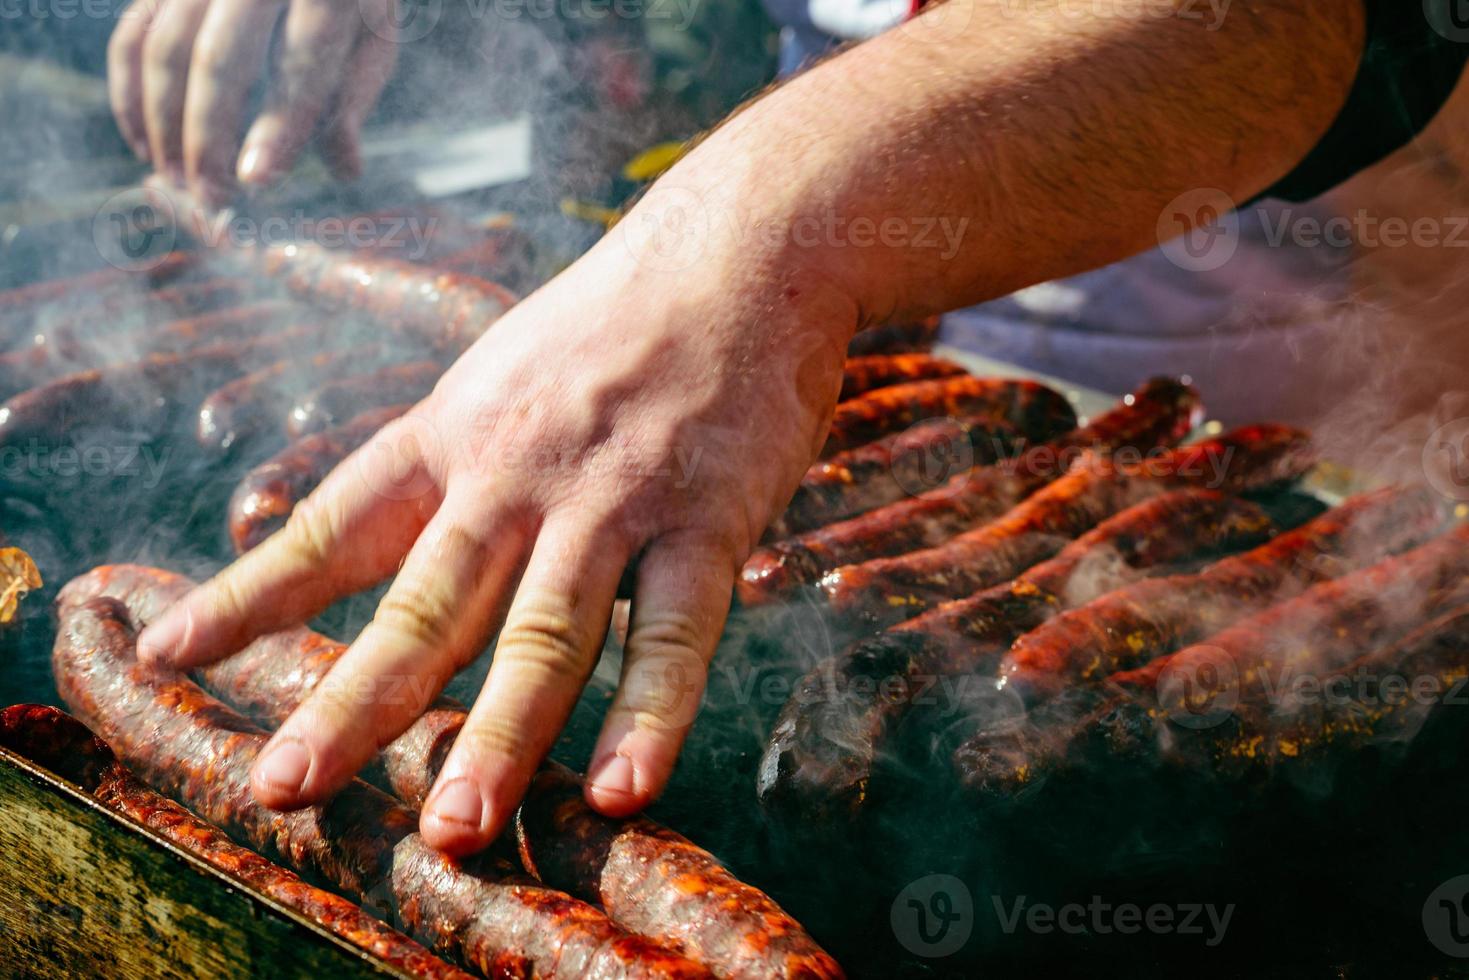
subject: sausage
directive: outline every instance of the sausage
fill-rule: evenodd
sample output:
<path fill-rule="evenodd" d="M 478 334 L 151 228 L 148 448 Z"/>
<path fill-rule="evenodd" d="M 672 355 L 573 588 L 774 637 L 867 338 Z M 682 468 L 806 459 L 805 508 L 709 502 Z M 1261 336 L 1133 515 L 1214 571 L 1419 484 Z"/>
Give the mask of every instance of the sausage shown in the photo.
<path fill-rule="evenodd" d="M 848 356 L 853 357 L 880 354 L 923 352 L 931 349 L 937 338 L 940 327 L 940 317 L 930 317 L 922 320 L 899 324 L 883 324 L 858 331 L 848 344 Z"/>
<path fill-rule="evenodd" d="M 844 365 L 844 375 L 839 400 L 847 400 L 875 389 L 916 381 L 942 378 L 969 374 L 961 364 L 925 353 L 871 355 L 849 358 Z"/>
<path fill-rule="evenodd" d="M 228 382 L 206 397 L 200 405 L 196 425 L 196 439 L 202 447 L 214 453 L 224 453 L 266 434 L 285 436 L 285 414 L 281 408 L 283 402 L 345 370 L 355 370 L 377 361 L 383 352 L 378 346 L 321 352 L 304 359 L 281 360 Z"/>
<path fill-rule="evenodd" d="M 1066 605 L 1152 570 L 1197 556 L 1248 547 L 1268 537 L 1273 523 L 1257 506 L 1212 491 L 1188 489 L 1168 493 L 1121 512 L 1070 544 L 1056 557 L 1011 582 L 965 600 L 946 604 L 893 630 L 862 641 L 817 666 L 796 684 L 773 729 L 758 771 L 757 791 L 762 802 L 805 814 L 822 811 L 852 816 L 868 801 L 874 767 L 920 694 L 927 694 L 938 676 L 979 673 L 995 662 L 1013 637 Z"/>
<path fill-rule="evenodd" d="M 1178 717 L 1161 710 L 1149 689 L 1103 693 L 1100 688 L 1088 688 L 1090 705 L 1053 710 L 1062 702 L 1049 702 L 1019 726 L 980 732 L 961 745 L 952 756 L 959 782 L 974 795 L 991 798 L 1011 796 L 1042 779 L 1069 771 L 1110 767 L 1110 772 L 1148 775 L 1161 766 L 1189 771 L 1236 785 L 1283 767 L 1311 767 L 1317 781 L 1323 764 L 1384 743 L 1405 744 L 1451 696 L 1461 697 L 1469 678 L 1469 606 L 1448 602 L 1441 613 L 1391 643 L 1380 645 L 1370 638 L 1361 647 L 1370 651 L 1323 675 L 1306 692 L 1322 692 L 1311 697 L 1262 700 L 1256 695 L 1244 696 L 1225 717 L 1207 716 L 1205 724 L 1173 723 Z"/>
<path fill-rule="evenodd" d="M 963 376 L 900 384 L 878 389 L 837 404 L 821 457 L 825 458 L 900 430 L 922 419 L 948 415 L 981 415 L 1025 429 L 1040 427 L 1063 430 L 1075 427 L 1075 415 L 1065 398 L 1046 386 L 1030 381 Z"/>
<path fill-rule="evenodd" d="M 1312 584 L 1350 572 L 1425 540 L 1443 525 L 1443 513 L 1430 493 L 1417 488 L 1390 487 L 1353 497 L 1340 506 L 1246 554 L 1226 558 L 1197 573 L 1136 583 L 1062 614 L 1017 639 L 999 667 L 999 676 L 1029 701 L 1051 696 L 1070 683 L 1093 680 L 1140 664 L 1215 632 L 1234 620 L 1298 592 Z"/>
<path fill-rule="evenodd" d="M 228 534 L 237 553 L 242 554 L 260 543 L 284 525 L 294 507 L 319 485 L 329 472 L 389 422 L 407 412 L 412 406 L 405 404 L 371 410 L 341 426 L 307 437 L 287 447 L 265 462 L 249 471 L 234 491 L 227 508 Z"/>
<path fill-rule="evenodd" d="M 997 520 L 929 549 L 837 568 L 824 576 L 819 586 L 831 608 L 846 620 L 867 627 L 882 627 L 910 618 L 948 598 L 963 597 L 1015 577 L 1029 567 L 1057 553 L 1067 541 L 1111 515 L 1175 487 L 1206 484 L 1229 491 L 1270 486 L 1298 476 L 1310 465 L 1309 438 L 1303 431 L 1282 426 L 1250 426 L 1207 441 L 1182 447 L 1136 464 L 1119 464 L 1116 459 L 1093 456 L 1081 461 L 1068 474 L 1034 493 Z"/>
<path fill-rule="evenodd" d="M 535 257 L 533 244 L 529 236 L 513 226 L 486 228 L 483 240 L 465 246 L 447 255 L 430 259 L 429 264 L 446 271 L 490 279 L 505 286 L 513 292 L 531 289 L 535 284 Z"/>
<path fill-rule="evenodd" d="M 614 920 L 635 931 L 664 937 L 722 977 L 755 978 L 837 978 L 844 975 L 838 964 L 813 941 L 800 925 L 765 894 L 741 882 L 708 853 L 680 835 L 645 818 L 615 820 L 598 815 L 584 803 L 580 778 L 555 764 L 544 766 L 534 777 L 515 819 L 523 864 L 537 876 L 590 901 L 599 901 Z"/>
<path fill-rule="evenodd" d="M 1062 474 L 1084 446 L 1100 451 L 1126 448 L 1145 450 L 1181 439 L 1202 417 L 1197 392 L 1187 385 L 1167 379 L 1153 379 L 1125 399 L 1120 405 L 1082 427 L 1046 444 L 1030 448 L 1012 461 L 966 471 L 936 489 L 756 550 L 744 566 L 737 587 L 738 598 L 748 606 L 774 600 L 803 585 L 813 584 L 826 572 L 840 566 L 936 545 L 963 531 L 1000 515 L 1037 489 Z"/>
<path fill-rule="evenodd" d="M 280 279 L 291 292 L 316 302 L 360 310 L 451 351 L 462 350 L 512 306 L 516 297 L 499 285 L 477 277 L 437 271 L 409 263 L 368 254 L 334 251 L 312 243 L 294 243 L 286 245 L 242 248 L 236 251 L 269 276 Z"/>
<path fill-rule="evenodd" d="M 195 253 L 172 252 L 145 271 L 134 273 L 111 267 L 79 275 L 43 281 L 0 291 L 0 331 L 13 343 L 33 328 L 35 319 L 41 312 L 95 306 L 100 299 L 120 293 L 133 298 L 149 288 L 166 285 L 184 278 L 197 270 L 199 263 Z"/>
<path fill-rule="evenodd" d="M 68 374 L 15 396 L 0 405 L 0 445 L 23 445 L 30 439 L 49 444 L 66 438 L 82 428 L 112 428 L 147 437 L 162 436 L 183 409 L 192 408 L 211 390 L 232 379 L 287 355 L 296 355 L 320 340 L 320 331 L 312 326 L 287 329 L 244 341 L 213 344 L 183 353 L 149 355 L 136 361 Z"/>
<path fill-rule="evenodd" d="M 287 413 L 286 427 L 289 437 L 296 439 L 340 426 L 364 412 L 385 406 L 418 402 L 428 394 L 444 371 L 444 364 L 434 360 L 422 360 L 409 363 L 384 366 L 364 374 L 352 375 L 330 380 L 299 398 Z"/>
<path fill-rule="evenodd" d="M 192 282 L 186 282 L 142 293 L 115 293 L 102 296 L 85 311 L 39 318 L 29 342 L 18 348 L 47 347 L 64 360 L 97 344 L 99 336 L 145 328 L 153 324 L 212 312 L 237 305 L 255 296 L 257 292 L 253 284 L 244 279 L 220 276 Z"/>
<path fill-rule="evenodd" d="M 703 962 L 718 976 L 840 977 L 841 970 L 794 921 L 765 894 L 733 877 L 714 857 L 672 831 L 644 818 L 612 820 L 589 809 L 570 771 L 549 762 L 542 765 L 517 819 L 518 843 L 527 868 L 546 884 L 602 905 L 617 922 Z M 263 637 L 230 658 L 205 668 L 200 677 L 207 687 L 240 710 L 268 724 L 278 723 L 301 703 L 346 650 L 344 646 L 303 627 Z M 462 706 L 441 698 L 382 753 L 381 762 L 392 791 L 411 806 L 421 806 L 467 715 Z M 105 596 L 125 603 L 136 620 L 147 623 L 193 584 L 175 573 L 137 566 L 101 566 L 70 582 L 57 600 L 61 613 L 92 599 Z"/>
<path fill-rule="evenodd" d="M 1012 454 L 1015 446 L 1052 437 L 1059 433 L 1043 431 L 1022 434 L 1012 425 L 979 415 L 962 419 L 938 418 L 925 420 L 904 431 L 843 452 L 810 467 L 780 518 L 767 532 L 766 538 L 776 541 L 901 500 L 947 480 L 953 473 L 974 466 L 985 466 Z"/>
<path fill-rule="evenodd" d="M 286 813 L 269 810 L 253 801 L 248 769 L 266 742 L 266 734 L 181 675 L 143 667 L 134 660 L 135 632 L 126 607 L 116 599 L 99 598 L 67 603 L 52 661 L 59 690 L 69 706 L 147 781 L 225 831 L 326 880 L 359 901 L 383 903 L 403 926 L 488 976 L 693 978 L 710 976 L 705 970 L 647 939 L 621 930 L 598 910 L 561 893 L 516 879 L 508 864 L 485 855 L 463 864 L 432 851 L 414 832 L 418 815 L 369 785 L 355 780 L 322 806 Z"/>
<path fill-rule="evenodd" d="M 304 882 L 296 874 L 233 842 L 221 831 L 148 787 L 114 759 L 111 750 L 79 721 L 51 706 L 23 704 L 0 710 L 0 744 L 71 781 L 109 809 L 135 820 L 238 882 L 280 903 L 404 973 L 439 980 L 468 980 L 469 974 L 440 960 L 410 938 L 374 918 L 348 900 Z"/>
<path fill-rule="evenodd" d="M 266 334 L 303 318 L 301 309 L 284 302 L 268 301 L 173 321 L 135 332 L 123 340 L 107 335 L 90 338 L 86 344 L 65 347 L 38 345 L 0 355 L 0 392 L 13 394 L 73 372 L 129 361 L 148 354 L 179 353 L 218 343 L 251 339 Z"/>
<path fill-rule="evenodd" d="M 1160 709 L 1169 713 L 1199 714 L 1221 696 L 1241 699 L 1286 688 L 1295 676 L 1324 674 L 1374 648 L 1394 642 L 1427 618 L 1464 601 L 1469 575 L 1469 525 L 1459 525 L 1416 548 L 1337 578 L 1321 582 L 1292 597 L 1247 617 L 1197 643 L 1136 668 L 1111 674 L 1107 682 L 1124 689 L 1153 691 Z M 1164 678 L 1186 678 L 1188 683 L 1158 684 Z"/>

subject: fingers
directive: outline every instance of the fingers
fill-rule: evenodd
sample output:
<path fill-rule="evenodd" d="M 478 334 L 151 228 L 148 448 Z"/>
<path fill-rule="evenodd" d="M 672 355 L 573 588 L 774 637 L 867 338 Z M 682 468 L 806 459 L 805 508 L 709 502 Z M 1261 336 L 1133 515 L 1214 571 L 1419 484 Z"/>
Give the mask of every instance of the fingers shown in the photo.
<path fill-rule="evenodd" d="M 500 636 L 489 676 L 424 806 L 420 829 L 428 844 L 452 854 L 465 854 L 486 846 L 504 826 L 524 792 L 534 770 L 561 729 L 601 649 L 619 576 L 628 559 L 628 548 L 616 532 L 589 527 L 584 521 L 549 523 L 539 537 Z"/>
<path fill-rule="evenodd" d="M 252 83 L 262 72 L 273 29 L 285 0 L 212 0 L 201 22 L 191 60 L 183 117 L 182 149 L 185 171 L 191 189 L 206 207 L 226 204 L 234 190 L 235 160 L 239 146 L 244 110 Z"/>
<path fill-rule="evenodd" d="M 363 122 L 374 107 L 393 70 L 397 58 L 398 44 L 381 36 L 372 29 L 362 34 L 352 55 L 342 87 L 338 93 L 335 109 L 320 138 L 321 152 L 332 171 L 339 179 L 350 180 L 360 177 L 362 169 L 360 135 Z"/>
<path fill-rule="evenodd" d="M 139 635 L 139 659 L 186 669 L 214 661 L 236 651 L 255 638 L 308 619 L 339 597 L 371 586 L 391 574 L 437 508 L 440 499 L 432 483 L 424 444 L 409 416 L 390 425 L 335 469 L 308 498 L 296 507 L 284 528 L 180 601 Z"/>
<path fill-rule="evenodd" d="M 303 705 L 286 720 L 251 770 L 255 797 L 268 808 L 293 809 L 319 802 L 338 790 L 381 748 L 412 724 L 458 670 L 466 666 L 485 645 L 498 617 L 499 597 L 507 593 L 522 549 L 520 532 L 505 518 L 482 519 L 452 497 L 428 525 L 366 629 Z"/>
<path fill-rule="evenodd" d="M 360 30 L 361 17 L 355 4 L 321 0 L 293 0 L 286 15 L 281 43 L 266 106 L 251 127 L 238 162 L 238 174 L 243 183 L 266 184 L 286 173 L 316 128 L 318 120 L 333 94 L 343 85 L 348 60 Z M 231 142 L 219 149 L 210 149 L 221 158 L 215 162 L 234 170 L 234 132 L 230 132 Z"/>
<path fill-rule="evenodd" d="M 170 180 L 177 183 L 183 180 L 182 119 L 189 66 L 196 37 L 209 0 L 163 0 L 147 29 L 142 51 L 142 111 L 148 139 L 149 155 L 156 170 Z"/>
<path fill-rule="evenodd" d="M 641 557 L 620 683 L 593 754 L 585 797 L 594 808 L 609 816 L 624 816 L 642 809 L 660 793 L 669 778 L 682 743 L 697 714 L 707 678 L 707 666 L 717 644 L 730 604 L 737 567 L 731 548 L 702 533 L 684 532 L 659 537 Z"/>
<path fill-rule="evenodd" d="M 148 138 L 143 109 L 142 62 L 144 43 L 160 0 L 137 0 L 122 13 L 109 40 L 107 52 L 107 68 L 110 105 L 122 136 L 137 157 L 144 162 L 149 160 Z"/>

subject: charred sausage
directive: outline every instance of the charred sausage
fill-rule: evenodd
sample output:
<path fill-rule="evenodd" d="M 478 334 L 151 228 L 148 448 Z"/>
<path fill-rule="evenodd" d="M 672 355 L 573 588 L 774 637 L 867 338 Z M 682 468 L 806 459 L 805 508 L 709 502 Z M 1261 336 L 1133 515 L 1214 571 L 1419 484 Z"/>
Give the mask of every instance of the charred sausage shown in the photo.
<path fill-rule="evenodd" d="M 710 975 L 697 965 L 644 938 L 626 933 L 593 907 L 558 892 L 516 880 L 511 867 L 488 856 L 461 864 L 433 851 L 414 833 L 418 815 L 367 784 L 355 780 L 325 805 L 289 813 L 268 810 L 254 801 L 248 770 L 266 742 L 266 734 L 181 675 L 142 667 L 134 658 L 135 631 L 126 606 L 112 598 L 67 603 L 52 661 L 59 690 L 72 709 L 148 782 L 229 833 L 329 881 L 359 901 L 383 903 L 404 925 L 488 976 L 693 978 Z"/>
<path fill-rule="evenodd" d="M 364 412 L 386 406 L 416 403 L 428 394 L 444 371 L 444 364 L 433 359 L 385 366 L 363 374 L 345 376 L 328 381 L 299 398 L 286 415 L 286 429 L 289 436 L 296 439 L 340 426 Z"/>
<path fill-rule="evenodd" d="M 720 977 L 840 977 L 842 971 L 805 932 L 764 893 L 738 880 L 712 856 L 679 835 L 644 818 L 612 820 L 590 810 L 571 771 L 548 762 L 537 775 L 516 822 L 519 846 L 527 867 L 547 885 L 602 905 L 617 922 L 701 961 Z M 268 724 L 278 723 L 304 700 L 346 650 L 343 645 L 299 627 L 263 638 L 202 672 L 202 683 L 229 703 Z M 412 806 L 421 806 L 467 715 L 461 706 L 442 698 L 383 751 L 381 762 L 395 794 Z M 63 616 L 74 605 L 102 596 L 124 602 L 137 620 L 147 623 L 192 585 L 186 578 L 163 570 L 124 565 L 99 567 L 70 583 L 57 601 Z"/>
<path fill-rule="evenodd" d="M 1020 433 L 1014 426 L 982 416 L 961 419 L 939 418 L 925 420 L 906 430 L 838 454 L 809 468 L 784 512 L 766 533 L 767 540 L 778 541 L 900 500 L 947 482 L 956 472 L 990 464 L 1012 454 L 1015 447 L 1029 441 L 1051 438 L 1055 432 Z"/>
<path fill-rule="evenodd" d="M 820 587 L 831 607 L 847 621 L 866 628 L 885 626 L 910 618 L 947 599 L 963 597 L 1015 577 L 1038 562 L 1055 555 L 1067 541 L 1127 507 L 1180 486 L 1203 486 L 1230 491 L 1268 486 L 1299 476 L 1310 464 L 1309 437 L 1298 429 L 1269 425 L 1248 427 L 1214 439 L 1176 449 L 1136 464 L 1121 464 L 1115 459 L 1092 455 L 997 519 L 934 548 L 837 568 L 823 577 Z"/>
<path fill-rule="evenodd" d="M 849 358 L 844 365 L 844 375 L 839 400 L 844 401 L 873 390 L 898 384 L 968 374 L 967 370 L 958 363 L 926 353 L 871 355 Z"/>
<path fill-rule="evenodd" d="M 290 291 L 316 302 L 361 310 L 386 322 L 419 335 L 442 348 L 461 351 L 512 306 L 516 298 L 499 285 L 476 277 L 439 271 L 375 255 L 331 250 L 312 243 L 293 243 L 288 245 L 252 247 L 237 251 L 266 274 L 281 280 Z"/>
<path fill-rule="evenodd" d="M 923 352 L 930 350 L 936 341 L 940 327 L 940 319 L 936 316 L 908 323 L 879 325 L 856 332 L 848 346 L 848 356 L 853 357 L 880 354 Z"/>
<path fill-rule="evenodd" d="M 1025 429 L 1036 427 L 1065 430 L 1075 426 L 1075 415 L 1064 397 L 1039 383 L 1026 381 L 962 376 L 895 385 L 870 391 L 836 406 L 821 459 L 903 429 L 920 420 L 940 416 L 981 415 Z"/>
<path fill-rule="evenodd" d="M 292 510 L 341 462 L 389 422 L 408 411 L 410 405 L 394 405 L 367 412 L 344 425 L 300 440 L 248 472 L 233 493 L 227 509 L 228 534 L 237 552 L 242 554 L 260 543 L 285 524 Z"/>
<path fill-rule="evenodd" d="M 1219 697 L 1235 700 L 1283 690 L 1295 676 L 1324 674 L 1375 648 L 1393 643 L 1426 619 L 1465 601 L 1469 577 L 1469 525 L 1460 525 L 1411 550 L 1335 579 L 1321 582 L 1295 596 L 1245 618 L 1195 644 L 1134 669 L 1112 674 L 1107 681 L 1122 688 L 1152 691 L 1160 709 L 1173 715 L 1206 713 Z M 1165 678 L 1187 683 L 1159 683 Z"/>
<path fill-rule="evenodd" d="M 1000 677 L 1028 700 L 1054 696 L 1062 687 L 1131 668 L 1197 640 L 1250 613 L 1295 594 L 1315 583 L 1350 572 L 1425 540 L 1442 525 L 1443 514 L 1430 494 L 1418 489 L 1391 487 L 1357 496 L 1312 521 L 1248 553 L 1224 559 L 1199 572 L 1136 583 L 1064 613 L 1017 639 L 999 667 Z"/>
<path fill-rule="evenodd" d="M 196 438 L 203 448 L 216 453 L 227 452 L 260 436 L 272 434 L 284 439 L 286 419 L 281 405 L 302 392 L 346 370 L 352 370 L 375 362 L 381 354 L 379 347 L 324 351 L 304 359 L 282 360 L 228 382 L 206 397 L 200 405 L 196 427 Z"/>
<path fill-rule="evenodd" d="M 737 588 L 740 600 L 748 606 L 771 601 L 801 586 L 815 583 L 825 572 L 844 565 L 933 546 L 1005 512 L 1038 488 L 1061 476 L 1084 447 L 1101 452 L 1124 448 L 1147 450 L 1179 440 L 1199 422 L 1201 409 L 1196 392 L 1186 384 L 1156 378 L 1125 399 L 1123 403 L 1084 426 L 1047 444 L 1030 448 L 1012 461 L 966 471 L 934 490 L 756 550 L 745 564 Z"/>
<path fill-rule="evenodd" d="M 291 328 L 245 341 L 213 344 L 186 353 L 149 355 L 137 361 L 69 374 L 15 396 L 0 405 L 0 445 L 21 445 L 31 438 L 45 444 L 64 440 L 78 430 L 114 428 L 147 438 L 163 435 L 182 410 L 194 408 L 209 391 L 244 373 L 311 348 L 321 337 L 313 327 Z"/>
<path fill-rule="evenodd" d="M 373 917 L 348 900 L 302 881 L 296 874 L 233 842 L 226 834 L 143 784 L 113 757 L 111 750 L 79 721 L 51 706 L 23 704 L 0 710 L 0 744 L 71 781 L 109 809 L 129 817 L 234 879 L 282 904 L 397 969 L 413 975 L 444 980 L 468 980 L 469 974 L 440 960 L 410 938 Z"/>
<path fill-rule="evenodd" d="M 757 792 L 763 802 L 803 813 L 826 812 L 846 817 L 856 813 L 869 798 L 869 784 L 879 758 L 919 696 L 939 676 L 975 673 L 994 663 L 1007 644 L 1031 622 L 1043 619 L 1070 603 L 1154 569 L 1196 556 L 1249 547 L 1270 534 L 1272 523 L 1257 506 L 1212 491 L 1189 489 L 1172 492 L 1135 506 L 1107 520 L 1066 547 L 1061 554 L 1006 585 L 936 609 L 889 632 L 862 641 L 818 665 L 798 683 L 774 727 L 758 772 Z"/>

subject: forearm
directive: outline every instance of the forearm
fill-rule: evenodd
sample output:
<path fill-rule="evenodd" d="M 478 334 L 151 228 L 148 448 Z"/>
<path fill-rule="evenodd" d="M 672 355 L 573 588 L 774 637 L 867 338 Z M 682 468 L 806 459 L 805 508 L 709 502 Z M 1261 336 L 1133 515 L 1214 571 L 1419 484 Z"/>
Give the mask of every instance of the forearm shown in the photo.
<path fill-rule="evenodd" d="M 1216 188 L 1242 202 L 1288 172 L 1324 132 L 1346 97 L 1360 53 L 1364 17 L 1360 1 L 1236 0 L 1216 24 L 1205 6 L 1179 0 L 1180 11 L 1200 11 L 1202 19 L 1161 14 L 1157 4 L 1024 3 L 1019 0 L 952 0 L 911 22 L 829 60 L 745 109 L 665 177 L 639 219 L 656 222 L 668 202 L 697 200 L 711 241 L 837 282 L 869 320 L 930 314 L 1114 261 L 1158 243 L 1158 222 L 1167 204 L 1187 189 Z"/>

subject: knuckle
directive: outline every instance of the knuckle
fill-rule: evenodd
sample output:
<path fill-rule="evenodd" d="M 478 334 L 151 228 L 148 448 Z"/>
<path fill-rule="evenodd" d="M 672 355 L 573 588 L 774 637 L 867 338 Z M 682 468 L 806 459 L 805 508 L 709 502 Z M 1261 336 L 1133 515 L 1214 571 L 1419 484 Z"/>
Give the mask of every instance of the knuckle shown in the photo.
<path fill-rule="evenodd" d="M 455 742 L 455 750 L 465 752 L 472 758 L 480 760 L 497 756 L 517 760 L 526 755 L 529 747 L 520 729 L 507 718 L 490 717 L 466 726 L 458 735 Z"/>
<path fill-rule="evenodd" d="M 590 657 L 591 637 L 585 626 L 563 600 L 538 599 L 519 610 L 502 632 L 497 649 L 508 659 L 541 675 L 556 679 L 580 681 L 587 668 Z"/>
<path fill-rule="evenodd" d="M 431 648 L 439 648 L 447 645 L 449 638 L 449 625 L 452 621 L 452 608 L 444 598 L 416 583 L 410 583 L 401 587 L 395 584 L 380 603 L 374 616 L 373 624 L 395 637 L 413 644 Z"/>
<path fill-rule="evenodd" d="M 150 34 L 143 48 L 143 63 L 148 72 L 163 81 L 167 81 L 182 77 L 188 72 L 191 55 L 191 46 L 188 38 L 180 36 L 174 32 L 165 30 L 160 27 Z"/>
<path fill-rule="evenodd" d="M 312 567 L 318 567 L 325 564 L 333 552 L 337 536 L 335 530 L 336 521 L 330 501 L 320 493 L 313 493 L 294 508 L 288 518 L 282 534 L 282 545 L 287 551 L 288 557 L 297 563 Z"/>
<path fill-rule="evenodd" d="M 640 655 L 663 658 L 698 659 L 698 652 L 703 646 L 702 632 L 695 617 L 682 612 L 666 611 L 641 620 L 635 619 L 630 630 L 627 643 L 629 649 Z"/>
<path fill-rule="evenodd" d="M 685 729 L 691 724 L 700 706 L 706 670 L 703 658 L 690 648 L 670 646 L 652 654 L 642 653 L 629 668 L 623 680 L 621 693 L 624 713 L 631 716 L 635 728 L 650 731 L 676 731 Z"/>

